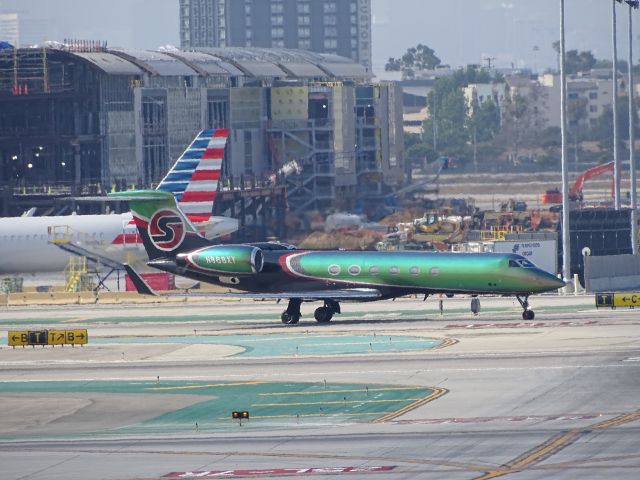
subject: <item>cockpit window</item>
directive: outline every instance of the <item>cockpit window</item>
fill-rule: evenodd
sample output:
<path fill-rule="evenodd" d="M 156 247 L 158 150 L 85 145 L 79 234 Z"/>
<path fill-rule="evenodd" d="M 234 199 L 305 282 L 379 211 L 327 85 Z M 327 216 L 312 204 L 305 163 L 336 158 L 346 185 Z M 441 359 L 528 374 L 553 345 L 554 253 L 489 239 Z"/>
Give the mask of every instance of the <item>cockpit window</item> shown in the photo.
<path fill-rule="evenodd" d="M 534 264 L 528 260 L 524 259 L 510 259 L 509 262 L 509 267 L 516 268 L 535 268 Z"/>

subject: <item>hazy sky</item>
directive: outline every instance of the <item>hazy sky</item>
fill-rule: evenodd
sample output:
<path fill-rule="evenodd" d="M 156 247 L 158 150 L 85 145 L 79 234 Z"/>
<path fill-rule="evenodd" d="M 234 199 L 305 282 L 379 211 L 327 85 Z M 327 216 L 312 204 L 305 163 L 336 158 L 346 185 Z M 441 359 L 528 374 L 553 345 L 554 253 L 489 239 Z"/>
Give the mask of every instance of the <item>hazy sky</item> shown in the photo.
<path fill-rule="evenodd" d="M 399 56 L 409 47 L 421 43 L 429 45 L 444 62 L 455 66 L 481 62 L 483 58 L 492 57 L 497 66 L 524 65 L 540 70 L 555 65 L 556 58 L 550 44 L 559 37 L 559 0 L 371 0 L 374 18 L 373 33 L 373 58 L 375 70 L 381 69 L 389 56 Z M 133 48 L 154 48 L 165 44 L 179 45 L 178 26 L 178 0 L 0 0 L 0 11 L 21 13 L 25 21 L 22 33 L 28 42 L 69 38 L 107 40 L 110 46 L 120 46 Z M 611 49 L 611 0 L 566 0 L 567 36 L 567 48 L 591 49 L 600 57 L 609 57 Z M 626 30 L 627 8 L 619 7 L 618 11 L 620 56 L 626 58 Z M 640 45 L 636 45 L 636 51 L 640 54 Z M 640 20 L 637 29 L 640 33 Z"/>

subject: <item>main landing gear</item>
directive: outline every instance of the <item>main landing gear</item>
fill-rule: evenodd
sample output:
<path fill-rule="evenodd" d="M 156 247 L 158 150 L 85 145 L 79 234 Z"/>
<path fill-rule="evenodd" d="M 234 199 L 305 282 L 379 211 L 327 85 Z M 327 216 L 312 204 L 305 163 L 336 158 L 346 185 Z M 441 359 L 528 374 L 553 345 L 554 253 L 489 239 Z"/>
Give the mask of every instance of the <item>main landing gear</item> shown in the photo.
<path fill-rule="evenodd" d="M 524 310 L 522 314 L 522 318 L 525 320 L 532 320 L 536 317 L 534 311 L 529 309 L 528 296 L 526 296 L 522 297 L 517 295 L 516 297 L 519 302 Z"/>
<path fill-rule="evenodd" d="M 314 313 L 314 317 L 318 323 L 329 323 L 335 313 L 341 313 L 340 307 L 339 303 L 334 300 L 324 300 L 324 306 L 317 308 Z M 281 320 L 283 324 L 292 325 L 296 324 L 299 322 L 301 315 L 300 308 L 302 301 L 301 299 L 290 299 L 286 310 L 281 315 Z"/>
<path fill-rule="evenodd" d="M 282 323 L 292 325 L 298 323 L 301 316 L 300 310 L 300 306 L 303 300 L 300 299 L 290 299 L 288 305 L 287 309 L 282 313 L 281 318 Z"/>
<path fill-rule="evenodd" d="M 316 309 L 314 313 L 314 317 L 318 323 L 326 323 L 330 322 L 332 318 L 335 313 L 341 313 L 339 303 L 333 300 L 324 300 L 324 306 Z"/>

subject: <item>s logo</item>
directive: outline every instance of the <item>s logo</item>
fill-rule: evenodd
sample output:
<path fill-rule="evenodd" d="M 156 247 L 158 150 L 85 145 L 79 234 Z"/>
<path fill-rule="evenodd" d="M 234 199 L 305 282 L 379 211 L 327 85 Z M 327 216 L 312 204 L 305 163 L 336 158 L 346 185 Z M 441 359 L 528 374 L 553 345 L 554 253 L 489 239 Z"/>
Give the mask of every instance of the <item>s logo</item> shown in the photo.
<path fill-rule="evenodd" d="M 175 210 L 164 209 L 156 212 L 149 221 L 148 231 L 152 242 L 159 250 L 166 251 L 171 251 L 181 244 L 185 236 L 185 226 L 180 216 Z"/>

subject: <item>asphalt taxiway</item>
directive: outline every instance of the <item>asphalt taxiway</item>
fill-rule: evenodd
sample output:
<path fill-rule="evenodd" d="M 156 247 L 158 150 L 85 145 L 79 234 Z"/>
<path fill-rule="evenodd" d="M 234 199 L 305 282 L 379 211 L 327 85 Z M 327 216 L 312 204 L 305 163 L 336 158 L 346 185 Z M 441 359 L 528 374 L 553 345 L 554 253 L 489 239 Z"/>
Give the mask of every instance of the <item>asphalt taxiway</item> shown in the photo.
<path fill-rule="evenodd" d="M 82 348 L 0 348 L 0 462 L 3 479 L 159 478 L 282 477 L 321 478 L 327 474 L 379 478 L 638 478 L 640 468 L 640 315 L 634 310 L 595 310 L 592 297 L 548 297 L 535 298 L 536 320 L 522 321 L 517 303 L 509 299 L 484 299 L 480 316 L 468 314 L 468 299 L 446 299 L 443 316 L 433 301 L 425 303 L 413 299 L 342 306 L 345 313 L 326 326 L 310 321 L 313 306 L 305 306 L 301 323 L 295 327 L 280 325 L 277 317 L 284 306 L 268 302 L 217 302 L 189 307 L 179 304 L 137 307 L 104 306 L 7 309 L 0 314 L 0 341 L 5 346 L 7 329 L 88 327 L 90 344 Z M 241 426 L 229 416 L 233 409 L 250 411 L 251 418 Z"/>

